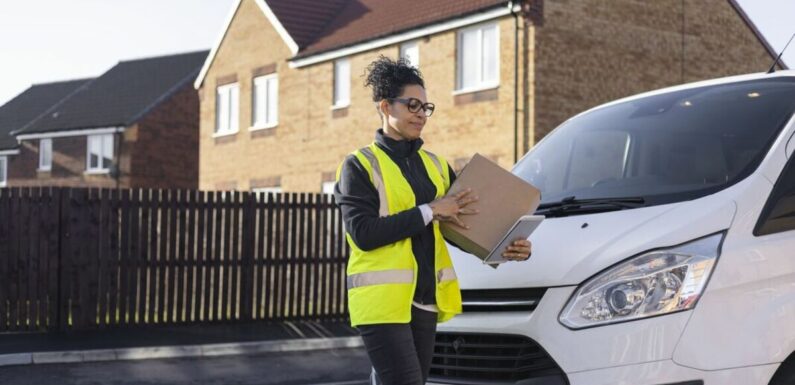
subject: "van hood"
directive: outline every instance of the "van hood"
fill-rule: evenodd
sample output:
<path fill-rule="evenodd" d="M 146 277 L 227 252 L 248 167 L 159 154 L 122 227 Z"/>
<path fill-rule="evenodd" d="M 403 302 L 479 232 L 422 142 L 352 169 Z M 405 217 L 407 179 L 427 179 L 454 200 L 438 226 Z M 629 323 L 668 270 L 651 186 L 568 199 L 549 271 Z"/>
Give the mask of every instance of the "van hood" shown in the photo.
<path fill-rule="evenodd" d="M 533 244 L 532 255 L 528 261 L 503 263 L 496 269 L 482 263 L 480 259 L 451 245 L 449 249 L 462 289 L 516 288 L 521 287 L 545 287 L 577 285 L 608 267 L 645 251 L 678 245 L 729 228 L 736 212 L 736 202 L 721 193 L 686 202 L 603 213 L 546 219 L 529 238 Z"/>

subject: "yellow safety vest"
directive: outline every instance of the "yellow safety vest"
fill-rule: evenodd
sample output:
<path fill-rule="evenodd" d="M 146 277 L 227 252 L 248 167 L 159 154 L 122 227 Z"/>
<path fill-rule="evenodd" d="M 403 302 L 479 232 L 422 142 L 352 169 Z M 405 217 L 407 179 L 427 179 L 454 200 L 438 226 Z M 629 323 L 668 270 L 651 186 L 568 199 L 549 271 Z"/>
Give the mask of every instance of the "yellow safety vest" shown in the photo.
<path fill-rule="evenodd" d="M 416 283 L 418 267 L 412 249 L 412 242 L 409 238 L 368 251 L 361 250 L 352 240 L 350 233 L 346 231 L 346 238 L 352 252 L 347 267 L 347 289 L 351 326 L 390 323 L 408 323 L 411 319 L 411 309 Z M 414 192 L 398 167 L 385 152 L 374 143 L 353 153 L 367 171 L 371 181 L 378 192 L 380 201 L 379 216 L 383 217 L 414 208 L 416 204 Z M 445 322 L 461 312 L 462 308 L 460 289 L 445 242 L 437 222 L 432 222 L 435 239 L 436 303 L 438 310 L 437 322 Z M 444 159 L 421 149 L 419 153 L 431 181 L 436 186 L 436 198 L 444 196 L 450 185 L 449 170 Z M 341 165 L 337 172 L 337 182 L 340 176 Z"/>

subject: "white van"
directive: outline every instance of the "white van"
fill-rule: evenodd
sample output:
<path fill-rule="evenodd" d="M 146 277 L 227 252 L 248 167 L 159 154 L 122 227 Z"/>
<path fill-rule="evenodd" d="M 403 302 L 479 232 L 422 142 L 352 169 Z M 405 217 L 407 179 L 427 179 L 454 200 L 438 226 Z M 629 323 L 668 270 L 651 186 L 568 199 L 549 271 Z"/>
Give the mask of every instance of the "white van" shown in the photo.
<path fill-rule="evenodd" d="M 531 237 L 534 252 L 527 262 L 510 262 L 495 269 L 450 246 L 462 290 L 465 313 L 439 326 L 430 382 L 439 384 L 614 385 L 730 385 L 795 384 L 795 178 L 795 119 L 795 71 L 780 71 L 773 74 L 755 74 L 689 84 L 630 97 L 595 108 L 571 118 L 546 137 L 516 164 L 512 172 L 542 190 L 542 205 L 538 212 L 548 217 Z"/>

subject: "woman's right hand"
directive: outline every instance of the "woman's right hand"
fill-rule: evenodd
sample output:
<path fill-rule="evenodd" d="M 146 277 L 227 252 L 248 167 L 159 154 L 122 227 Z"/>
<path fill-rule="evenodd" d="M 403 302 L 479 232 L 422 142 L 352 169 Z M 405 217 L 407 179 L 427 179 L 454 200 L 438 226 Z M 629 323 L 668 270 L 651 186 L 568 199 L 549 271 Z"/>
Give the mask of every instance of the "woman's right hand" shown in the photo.
<path fill-rule="evenodd" d="M 478 200 L 478 196 L 473 196 L 470 187 L 458 193 L 443 197 L 433 201 L 429 205 L 433 212 L 434 219 L 450 222 L 454 223 L 464 228 L 470 228 L 457 216 L 475 214 L 479 211 L 471 208 L 466 208 L 466 206 Z"/>

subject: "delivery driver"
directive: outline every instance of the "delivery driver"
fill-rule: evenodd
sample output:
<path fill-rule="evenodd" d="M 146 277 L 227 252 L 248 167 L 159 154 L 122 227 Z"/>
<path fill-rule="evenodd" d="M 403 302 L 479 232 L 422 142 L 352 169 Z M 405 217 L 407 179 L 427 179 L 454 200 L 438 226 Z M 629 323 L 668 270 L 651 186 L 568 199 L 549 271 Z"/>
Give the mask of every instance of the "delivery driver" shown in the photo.
<path fill-rule="evenodd" d="M 467 227 L 458 216 L 475 213 L 468 205 L 478 199 L 469 189 L 449 197 L 444 196 L 456 175 L 443 158 L 422 149 L 421 131 L 434 111 L 434 104 L 428 103 L 421 73 L 404 60 L 395 61 L 382 56 L 369 65 L 365 85 L 372 88 L 373 98 L 382 121 L 373 143 L 354 152 L 346 158 L 338 170 L 335 197 L 341 211 L 351 252 L 347 268 L 347 289 L 351 322 L 360 332 L 374 369 L 373 380 L 386 385 L 401 384 L 419 385 L 425 383 L 431 364 L 437 322 L 445 322 L 462 311 L 461 297 L 458 283 L 445 242 L 440 232 L 439 221 L 448 221 Z M 531 243 L 525 239 L 513 243 L 502 255 L 513 260 L 526 260 L 531 252 Z"/>

